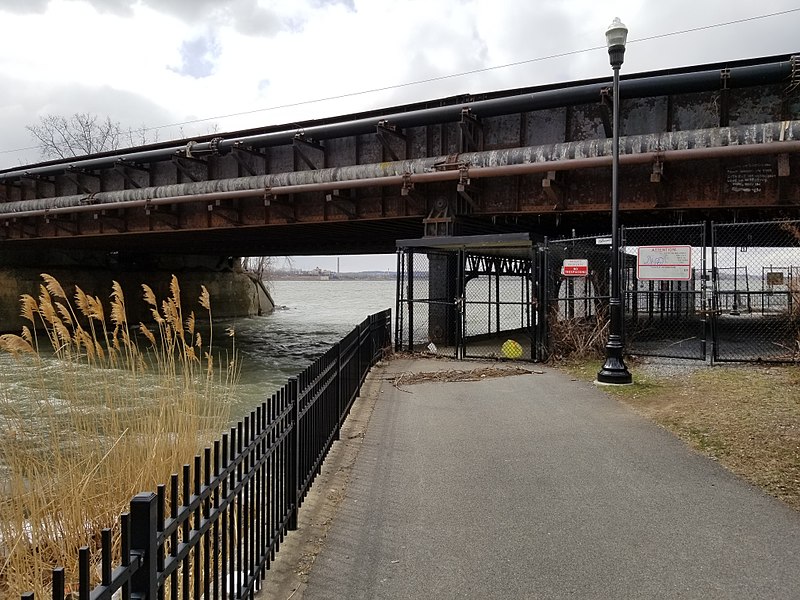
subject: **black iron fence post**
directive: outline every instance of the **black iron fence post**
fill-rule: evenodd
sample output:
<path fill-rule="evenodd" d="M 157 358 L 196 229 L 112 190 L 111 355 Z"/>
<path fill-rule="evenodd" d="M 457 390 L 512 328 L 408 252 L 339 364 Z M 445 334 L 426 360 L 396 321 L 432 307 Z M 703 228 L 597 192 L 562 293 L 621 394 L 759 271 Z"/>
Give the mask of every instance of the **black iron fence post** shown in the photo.
<path fill-rule="evenodd" d="M 356 355 L 357 353 L 357 376 L 356 397 L 360 397 L 360 390 L 362 379 L 363 368 L 362 363 L 363 348 L 362 331 L 362 322 L 357 327 L 358 332 L 357 341 L 358 339 Z"/>
<path fill-rule="evenodd" d="M 52 598 L 55 600 L 63 600 L 65 597 L 65 569 L 60 567 L 54 569 L 52 573 Z M 23 593 L 22 598 L 24 599 L 29 595 Z M 126 549 L 123 544 L 122 550 L 124 554 Z M 31 600 L 33 599 L 33 594 L 30 594 Z M 123 589 L 123 594 L 125 594 L 125 589 Z"/>
<path fill-rule="evenodd" d="M 402 348 L 402 336 L 403 322 L 401 316 L 402 281 L 405 281 L 405 275 L 403 271 L 404 262 L 402 259 L 402 250 L 397 249 L 397 272 L 396 283 L 395 306 L 395 351 L 400 351 Z"/>
<path fill-rule="evenodd" d="M 286 504 L 290 511 L 287 528 L 293 530 L 297 530 L 299 502 L 298 494 L 299 482 L 299 451 L 300 437 L 298 381 L 297 377 L 291 377 L 288 382 L 289 401 L 292 407 L 290 419 L 291 427 L 288 438 L 288 452 L 287 461 L 288 479 L 285 491 L 286 495 Z"/>
<path fill-rule="evenodd" d="M 717 266 L 717 250 L 716 227 L 713 221 L 710 223 L 711 233 L 711 245 L 712 249 L 711 254 L 711 285 L 712 289 L 710 313 L 711 349 L 709 361 L 711 365 L 714 365 L 718 355 L 718 350 L 719 346 L 718 339 L 717 317 L 720 310 L 718 288 L 719 284 Z"/>
<path fill-rule="evenodd" d="M 368 337 L 367 346 L 369 354 L 368 365 L 372 366 L 375 353 L 376 340 L 375 329 L 375 315 L 369 315 L 367 319 L 368 327 Z"/>
<path fill-rule="evenodd" d="M 137 494 L 130 502 L 131 526 L 131 553 L 140 556 L 141 564 L 139 568 L 133 575 L 131 583 L 131 596 L 140 600 L 156 600 L 158 592 L 158 582 L 157 559 L 158 550 L 157 537 L 157 495 L 151 492 Z"/>
<path fill-rule="evenodd" d="M 343 418 L 343 404 L 342 381 L 342 363 L 341 342 L 337 342 L 335 345 L 336 364 L 334 380 L 333 384 L 334 388 L 336 408 L 336 426 L 334 440 L 340 440 L 341 426 Z"/>
<path fill-rule="evenodd" d="M 414 344 L 414 279 L 415 275 L 414 266 L 414 252 L 410 250 L 407 254 L 407 271 L 408 275 L 406 295 L 408 311 L 408 343 L 407 352 L 413 352 Z"/>
<path fill-rule="evenodd" d="M 549 350 L 551 343 L 549 337 L 548 320 L 550 317 L 550 288 L 551 282 L 549 272 L 549 251 L 548 238 L 545 237 L 538 251 L 539 260 L 537 262 L 537 280 L 538 282 L 536 300 L 537 322 L 537 336 L 538 340 L 537 359 L 541 361 L 546 361 L 549 357 Z"/>

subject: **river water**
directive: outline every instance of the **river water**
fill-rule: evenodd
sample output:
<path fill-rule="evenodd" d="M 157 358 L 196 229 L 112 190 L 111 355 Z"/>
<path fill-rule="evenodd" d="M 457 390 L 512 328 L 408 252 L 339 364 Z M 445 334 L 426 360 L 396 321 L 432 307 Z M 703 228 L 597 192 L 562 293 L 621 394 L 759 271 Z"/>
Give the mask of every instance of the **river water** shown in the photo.
<path fill-rule="evenodd" d="M 298 373 L 315 358 L 348 333 L 369 315 L 395 306 L 396 282 L 392 280 L 333 280 L 329 281 L 273 281 L 269 285 L 276 307 L 275 311 L 266 316 L 226 321 L 215 325 L 215 331 L 232 326 L 235 331 L 235 341 L 241 365 L 241 375 L 232 412 L 235 417 L 243 415 L 284 384 L 288 378 Z"/>
<path fill-rule="evenodd" d="M 396 283 L 392 280 L 335 280 L 331 281 L 276 281 L 269 284 L 276 306 L 275 311 L 265 316 L 216 321 L 213 326 L 215 356 L 228 357 L 234 345 L 240 368 L 240 377 L 233 395 L 230 418 L 237 420 L 249 412 L 336 342 L 342 338 L 369 315 L 387 308 L 394 310 Z M 33 418 L 37 411 L 37 399 L 41 394 L 39 383 L 42 379 L 59 381 L 60 360 L 43 351 L 41 361 L 18 360 L 4 352 L 0 352 L 0 393 L 12 401 L 16 411 Z M 83 384 L 94 385 L 90 367 L 81 377 Z M 225 332 L 231 327 L 236 334 L 231 338 Z M 204 339 L 208 340 L 208 333 L 204 332 Z M 144 376 L 145 385 L 150 385 Z"/>

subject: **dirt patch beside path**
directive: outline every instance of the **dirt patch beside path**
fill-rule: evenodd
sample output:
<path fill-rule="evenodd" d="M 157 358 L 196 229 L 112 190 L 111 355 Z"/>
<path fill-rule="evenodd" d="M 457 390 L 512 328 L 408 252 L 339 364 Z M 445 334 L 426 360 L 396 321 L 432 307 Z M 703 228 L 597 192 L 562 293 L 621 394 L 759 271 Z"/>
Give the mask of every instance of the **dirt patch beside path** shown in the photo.
<path fill-rule="evenodd" d="M 534 370 L 513 366 L 508 367 L 483 367 L 470 370 L 461 370 L 447 369 L 430 372 L 405 372 L 386 379 L 399 388 L 405 385 L 411 385 L 429 382 L 460 382 L 481 381 L 482 379 L 533 374 L 543 374 L 542 370 Z"/>

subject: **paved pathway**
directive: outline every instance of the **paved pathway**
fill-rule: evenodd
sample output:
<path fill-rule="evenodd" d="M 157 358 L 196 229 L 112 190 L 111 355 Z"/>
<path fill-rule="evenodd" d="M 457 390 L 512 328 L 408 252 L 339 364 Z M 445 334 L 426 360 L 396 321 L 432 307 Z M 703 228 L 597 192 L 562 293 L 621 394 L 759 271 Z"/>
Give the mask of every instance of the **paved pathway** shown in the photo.
<path fill-rule="evenodd" d="M 800 598 L 800 515 L 728 473 L 714 462 L 694 452 L 670 434 L 629 411 L 593 387 L 548 370 L 544 373 L 460 383 L 433 383 L 396 387 L 384 381 L 347 492 L 304 591 L 304 599 L 593 598 L 604 599 L 651 598 L 754 599 Z M 394 360 L 386 373 L 477 368 L 478 364 L 420 360 Z"/>

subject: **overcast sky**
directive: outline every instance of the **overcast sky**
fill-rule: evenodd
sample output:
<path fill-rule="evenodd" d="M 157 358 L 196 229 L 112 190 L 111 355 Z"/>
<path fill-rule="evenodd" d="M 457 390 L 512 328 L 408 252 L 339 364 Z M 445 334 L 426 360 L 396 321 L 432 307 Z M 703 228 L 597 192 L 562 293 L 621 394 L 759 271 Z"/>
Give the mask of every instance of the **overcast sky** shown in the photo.
<path fill-rule="evenodd" d="M 3 37 L 0 49 L 0 168 L 37 162 L 40 154 L 25 126 L 35 124 L 42 115 L 92 112 L 131 127 L 152 127 L 160 140 L 317 118 L 450 95 L 566 81 L 611 75 L 603 32 L 617 15 L 630 29 L 623 73 L 628 73 L 800 51 L 800 0 L 769 0 L 407 0 L 0 0 Z M 300 266 L 335 268 L 335 257 L 295 261 Z M 350 261 L 359 268 L 394 268 L 393 256 L 384 261 Z M 747 22 L 673 35 L 664 35 L 743 19 Z M 446 76 L 520 62 L 524 64 L 455 77 Z M 398 87 L 391 86 L 440 77 L 438 81 Z M 376 88 L 389 88 L 379 92 L 347 95 Z M 791 10 L 785 14 L 759 19 L 751 18 Z M 343 94 L 345 98 L 314 102 Z"/>

